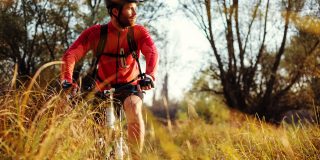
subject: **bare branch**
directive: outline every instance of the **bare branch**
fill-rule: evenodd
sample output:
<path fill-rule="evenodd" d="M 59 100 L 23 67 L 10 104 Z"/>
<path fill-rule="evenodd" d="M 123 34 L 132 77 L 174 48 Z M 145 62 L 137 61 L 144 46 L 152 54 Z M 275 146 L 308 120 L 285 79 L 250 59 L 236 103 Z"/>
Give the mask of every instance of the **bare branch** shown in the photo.
<path fill-rule="evenodd" d="M 281 45 L 279 50 L 277 54 L 276 53 L 275 61 L 272 67 L 271 72 L 270 78 L 268 82 L 267 81 L 266 91 L 263 98 L 262 103 L 262 111 L 266 109 L 271 103 L 270 101 L 272 94 L 272 93 L 276 78 L 276 72 L 278 69 L 280 62 L 282 56 L 285 50 L 285 46 L 286 42 L 288 29 L 289 25 L 289 21 L 291 8 L 291 0 L 288 0 L 288 6 L 286 10 L 285 19 L 284 34 L 283 36 Z"/>
<path fill-rule="evenodd" d="M 265 48 L 265 40 L 267 32 L 267 22 L 268 18 L 269 4 L 269 0 L 267 2 L 267 4 L 265 14 L 264 28 L 263 39 L 261 43 L 259 51 L 257 55 L 256 60 L 253 67 L 251 67 L 252 69 L 249 74 L 246 84 L 244 88 L 244 93 L 247 94 L 249 93 L 250 89 L 251 86 L 257 70 L 258 65 L 260 62 L 261 57 Z M 251 30 L 251 26 L 250 26 L 249 30 Z M 256 10 L 257 8 L 259 6 L 256 6 Z M 251 23 L 252 26 L 253 19 Z"/>
<path fill-rule="evenodd" d="M 248 45 L 249 36 L 250 36 L 253 23 L 257 16 L 257 12 L 259 7 L 261 3 L 261 0 L 259 0 L 259 1 L 256 5 L 253 13 L 252 18 L 248 27 L 248 32 L 245 39 L 244 45 L 242 48 L 242 44 L 240 34 L 238 20 L 238 11 L 236 13 L 236 25 L 238 40 L 239 49 L 240 53 L 239 52 L 240 64 L 240 72 L 238 78 L 238 82 L 239 84 L 243 73 L 244 67 L 244 55 L 246 51 L 247 43 Z M 238 10 L 238 6 L 237 9 Z"/>
<path fill-rule="evenodd" d="M 209 28 L 209 36 L 210 36 L 208 40 L 209 40 L 211 46 L 214 52 L 214 54 L 218 63 L 218 65 L 220 72 L 220 77 L 222 80 L 225 79 L 225 73 L 223 67 L 223 63 L 222 63 L 220 55 L 219 55 L 216 47 L 213 33 L 212 24 L 212 20 L 211 16 L 212 18 L 211 11 L 211 1 L 209 0 L 205 0 L 205 4 L 207 13 L 207 17 L 209 26 L 208 30 Z"/>
<path fill-rule="evenodd" d="M 302 72 L 301 70 L 298 70 L 293 78 L 291 78 L 291 82 L 285 87 L 275 95 L 276 99 L 278 99 L 285 95 L 300 78 L 301 78 Z M 302 61 L 299 66 L 302 66 L 298 68 L 302 68 L 305 63 L 307 63 L 306 61 L 308 58 L 309 57 L 315 53 L 315 51 L 320 43 L 320 40 L 316 40 L 318 41 L 313 45 L 308 53 L 306 53 L 307 57 L 306 55 Z"/>

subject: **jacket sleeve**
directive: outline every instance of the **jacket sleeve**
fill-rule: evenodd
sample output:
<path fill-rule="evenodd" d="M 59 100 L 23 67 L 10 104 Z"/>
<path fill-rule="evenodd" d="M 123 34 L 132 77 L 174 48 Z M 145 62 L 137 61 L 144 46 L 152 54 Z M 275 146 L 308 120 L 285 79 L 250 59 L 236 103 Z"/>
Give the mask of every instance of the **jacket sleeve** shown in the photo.
<path fill-rule="evenodd" d="M 63 63 L 62 68 L 61 76 L 61 80 L 67 80 L 68 82 L 72 82 L 73 71 L 76 63 L 77 62 L 83 57 L 85 56 L 88 51 L 94 48 L 97 44 L 100 36 L 100 25 L 95 25 L 83 31 L 80 35 L 64 54 L 62 58 Z"/>
<path fill-rule="evenodd" d="M 158 54 L 157 49 L 148 31 L 142 26 L 138 26 L 139 31 L 138 40 L 138 45 L 141 50 L 142 54 L 145 56 L 146 62 L 146 74 L 150 75 L 153 79 L 153 80 L 157 79 L 155 77 L 158 65 Z"/>

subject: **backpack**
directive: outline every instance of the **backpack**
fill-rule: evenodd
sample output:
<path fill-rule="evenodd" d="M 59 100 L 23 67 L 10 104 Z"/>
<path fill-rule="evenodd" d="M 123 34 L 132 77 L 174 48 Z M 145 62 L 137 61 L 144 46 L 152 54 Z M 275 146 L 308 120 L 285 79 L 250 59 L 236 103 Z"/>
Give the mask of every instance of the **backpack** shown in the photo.
<path fill-rule="evenodd" d="M 108 24 L 104 24 L 101 26 L 100 37 L 96 51 L 95 57 L 93 59 L 93 63 L 92 61 L 93 67 L 86 76 L 82 78 L 82 89 L 85 91 L 91 91 L 96 85 L 96 80 L 103 82 L 103 80 L 99 77 L 97 73 L 98 69 L 98 65 L 100 58 L 102 55 L 111 57 L 115 58 L 119 58 L 120 54 L 113 54 L 103 53 L 104 51 L 105 45 L 107 41 L 108 28 Z M 127 40 L 129 48 L 129 54 L 124 55 L 120 55 L 126 57 L 132 54 L 132 57 L 137 61 L 139 69 L 139 73 L 140 73 L 138 77 L 128 82 L 127 84 L 129 84 L 136 80 L 139 76 L 143 78 L 145 76 L 142 72 L 139 60 L 138 54 L 136 53 L 137 47 L 137 45 L 134 39 L 134 30 L 131 26 L 127 34 Z"/>

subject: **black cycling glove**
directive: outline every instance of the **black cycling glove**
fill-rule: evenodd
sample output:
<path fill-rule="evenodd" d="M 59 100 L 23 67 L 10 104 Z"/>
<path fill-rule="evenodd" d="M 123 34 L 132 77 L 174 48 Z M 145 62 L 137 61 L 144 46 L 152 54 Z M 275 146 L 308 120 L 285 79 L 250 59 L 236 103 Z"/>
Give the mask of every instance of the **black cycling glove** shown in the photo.
<path fill-rule="evenodd" d="M 78 91 L 78 86 L 76 84 L 69 82 L 65 80 L 63 80 L 61 84 L 62 89 L 63 89 L 65 94 L 66 94 L 67 99 L 71 99 L 76 96 L 76 95 Z"/>
<path fill-rule="evenodd" d="M 149 77 L 146 76 L 145 78 L 140 80 L 139 83 L 140 86 L 142 87 L 149 86 L 149 85 L 153 88 L 154 88 L 154 84 L 153 80 Z"/>
<path fill-rule="evenodd" d="M 71 86 L 72 88 L 72 83 L 69 82 L 65 80 L 63 80 L 61 85 L 64 90 L 69 89 Z"/>

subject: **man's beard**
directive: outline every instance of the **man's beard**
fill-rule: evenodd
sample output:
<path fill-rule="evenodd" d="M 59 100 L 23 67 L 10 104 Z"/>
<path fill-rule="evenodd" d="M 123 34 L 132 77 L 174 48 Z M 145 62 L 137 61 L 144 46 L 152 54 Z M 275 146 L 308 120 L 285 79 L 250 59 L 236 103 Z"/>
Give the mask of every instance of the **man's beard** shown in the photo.
<path fill-rule="evenodd" d="M 120 21 L 119 19 L 120 23 L 119 21 L 121 27 L 125 28 L 126 27 L 134 26 L 135 24 L 135 20 L 136 22 L 135 18 L 132 18 L 132 19 L 128 17 L 126 17 L 120 16 Z"/>

